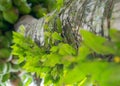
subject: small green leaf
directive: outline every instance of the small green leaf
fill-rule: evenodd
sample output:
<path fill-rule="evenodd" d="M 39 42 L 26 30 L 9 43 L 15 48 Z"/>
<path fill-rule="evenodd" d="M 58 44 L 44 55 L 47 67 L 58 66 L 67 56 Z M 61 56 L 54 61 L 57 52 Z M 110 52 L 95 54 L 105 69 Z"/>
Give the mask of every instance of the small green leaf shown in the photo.
<path fill-rule="evenodd" d="M 28 78 L 26 82 L 25 81 L 25 86 L 29 86 L 32 82 L 32 78 Z"/>
<path fill-rule="evenodd" d="M 10 0 L 0 0 L 0 11 L 7 11 L 5 10 L 9 11 L 9 10 L 12 6 L 12 1 Z"/>
<path fill-rule="evenodd" d="M 4 49 L 0 49 L 0 58 L 8 58 L 10 55 L 10 50 L 6 48 L 2 48 Z"/>
<path fill-rule="evenodd" d="M 25 34 L 25 30 L 26 30 L 24 26 L 25 25 L 20 25 L 19 28 L 19 33 L 23 35 Z"/>
<path fill-rule="evenodd" d="M 0 74 L 3 74 L 4 66 L 5 65 L 0 63 Z"/>
<path fill-rule="evenodd" d="M 79 47 L 78 56 L 78 60 L 82 60 L 81 61 L 86 59 L 87 55 L 88 55 L 93 51 L 90 51 L 90 49 L 84 45 L 82 45 Z"/>
<path fill-rule="evenodd" d="M 79 67 L 76 67 L 72 70 L 68 70 L 68 71 L 63 77 L 63 83 L 67 84 L 71 84 L 71 85 L 75 83 L 83 80 L 86 76 L 84 73 L 84 71 L 83 73 Z"/>
<path fill-rule="evenodd" d="M 60 18 L 57 18 L 56 23 L 57 21 L 57 28 L 59 33 L 62 33 L 62 24 Z"/>
<path fill-rule="evenodd" d="M 2 81 L 3 82 L 7 81 L 10 77 L 10 74 L 5 74 L 4 76 L 3 74 Z"/>
<path fill-rule="evenodd" d="M 18 18 L 18 16 L 17 9 L 15 8 L 11 8 L 10 10 L 6 11 L 3 12 L 3 16 L 5 20 L 12 24 L 16 22 Z"/>
<path fill-rule="evenodd" d="M 75 55 L 76 54 L 76 50 L 71 46 L 68 44 L 60 43 L 59 46 L 59 52 L 57 52 L 61 55 Z"/>
<path fill-rule="evenodd" d="M 51 67 L 55 66 L 55 65 L 60 63 L 61 56 L 57 54 L 51 54 L 47 55 L 46 59 L 47 58 L 45 62 L 44 61 L 44 66 L 50 66 Z"/>
<path fill-rule="evenodd" d="M 60 40 L 61 42 L 62 38 L 57 32 L 55 32 L 52 34 L 52 38 L 55 40 Z"/>
<path fill-rule="evenodd" d="M 35 5 L 32 9 L 32 10 L 35 14 L 37 18 L 43 17 L 45 13 L 46 15 L 47 13 L 47 9 L 43 7 L 39 4 L 37 5 Z"/>
<path fill-rule="evenodd" d="M 11 68 L 11 63 L 9 63 L 11 62 L 7 63 L 7 72 L 10 72 L 12 67 Z"/>
<path fill-rule="evenodd" d="M 63 5 L 64 0 L 57 0 L 57 8 L 58 12 Z"/>
<path fill-rule="evenodd" d="M 29 4 L 25 2 L 21 2 L 20 5 L 19 7 L 18 5 L 18 8 L 20 12 L 20 13 L 25 14 L 26 14 L 30 13 L 31 9 L 29 5 L 27 5 Z"/>
<path fill-rule="evenodd" d="M 49 50 L 53 53 L 54 53 L 58 51 L 59 47 L 58 46 L 54 46 Z"/>
<path fill-rule="evenodd" d="M 19 64 L 25 61 L 25 57 L 21 56 L 20 56 L 18 60 L 18 64 Z"/>

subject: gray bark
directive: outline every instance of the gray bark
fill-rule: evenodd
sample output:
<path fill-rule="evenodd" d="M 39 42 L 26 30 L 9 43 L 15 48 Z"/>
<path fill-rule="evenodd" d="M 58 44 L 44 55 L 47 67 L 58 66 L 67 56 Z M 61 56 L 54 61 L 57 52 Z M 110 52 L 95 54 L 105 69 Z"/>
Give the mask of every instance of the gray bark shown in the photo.
<path fill-rule="evenodd" d="M 51 15 L 57 14 L 57 15 L 53 20 L 49 21 L 49 25 L 53 31 L 57 30 L 55 24 L 56 26 L 56 19 L 58 16 L 61 20 L 62 24 L 62 30 L 63 30 L 62 34 L 65 40 L 64 41 L 72 45 L 76 48 L 79 46 L 80 38 L 79 33 L 78 33 L 80 28 L 83 28 L 88 30 L 96 34 L 98 34 L 105 37 L 109 37 L 109 30 L 111 23 L 112 12 L 115 4 L 116 3 L 120 2 L 119 0 L 65 0 L 64 6 L 61 8 L 60 12 L 57 12 L 55 11 L 47 15 L 49 16 L 53 16 Z M 22 24 L 26 27 L 25 36 L 29 36 L 39 45 L 43 45 L 44 36 L 43 35 L 44 31 L 43 29 L 45 22 L 45 18 L 37 19 L 36 19 L 32 17 L 25 16 L 24 18 L 20 19 L 16 25 L 15 24 L 15 28 L 20 27 L 18 26 Z"/>

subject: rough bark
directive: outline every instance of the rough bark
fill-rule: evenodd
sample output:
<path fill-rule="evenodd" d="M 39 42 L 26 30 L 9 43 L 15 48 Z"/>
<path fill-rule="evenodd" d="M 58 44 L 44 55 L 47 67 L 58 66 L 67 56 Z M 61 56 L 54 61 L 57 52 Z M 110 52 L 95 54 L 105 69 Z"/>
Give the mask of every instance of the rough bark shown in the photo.
<path fill-rule="evenodd" d="M 55 11 L 48 15 L 49 16 L 51 16 L 57 13 L 57 17 L 53 19 L 55 20 L 49 21 L 49 26 L 53 28 L 52 29 L 56 30 L 56 18 L 58 17 L 61 19 L 62 24 L 62 28 L 63 32 L 62 34 L 65 39 L 65 43 L 66 42 L 76 47 L 76 49 L 79 45 L 80 38 L 79 33 L 78 34 L 80 28 L 83 28 L 93 32 L 93 33 L 98 34 L 102 36 L 109 37 L 109 30 L 111 23 L 110 25 L 110 21 L 112 13 L 113 8 L 115 3 L 120 1 L 114 0 L 66 0 L 63 7 L 61 8 L 60 12 L 55 12 Z M 16 25 L 17 27 L 22 24 L 26 27 L 25 36 L 30 36 L 38 45 L 43 44 L 43 38 L 44 40 L 43 31 L 44 33 L 43 29 L 45 22 L 45 18 L 38 19 L 32 18 L 24 18 L 27 17 L 29 16 L 25 16 L 25 17 L 21 19 L 20 20 Z M 26 20 L 28 21 L 25 21 Z"/>

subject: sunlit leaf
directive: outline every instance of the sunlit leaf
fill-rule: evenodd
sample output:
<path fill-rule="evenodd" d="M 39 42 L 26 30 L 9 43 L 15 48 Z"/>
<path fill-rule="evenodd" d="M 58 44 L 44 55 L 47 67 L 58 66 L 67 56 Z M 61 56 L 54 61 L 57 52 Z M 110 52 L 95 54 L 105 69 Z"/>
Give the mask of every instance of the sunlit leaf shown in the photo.
<path fill-rule="evenodd" d="M 25 86 L 29 86 L 30 84 L 31 82 L 32 84 L 32 78 L 28 78 L 26 82 L 25 81 Z"/>
<path fill-rule="evenodd" d="M 51 66 L 51 67 L 55 66 L 55 65 L 60 63 L 61 56 L 60 56 L 56 54 L 51 54 L 47 55 L 47 58 L 45 62 L 44 63 L 45 66 Z"/>
<path fill-rule="evenodd" d="M 52 38 L 55 40 L 60 40 L 61 42 L 62 38 L 57 32 L 55 32 L 52 34 Z"/>
<path fill-rule="evenodd" d="M 104 46 L 104 44 L 107 40 L 104 38 L 100 36 L 96 36 L 96 35 L 90 32 L 84 30 L 80 30 L 80 34 L 81 34 L 83 38 L 83 42 L 85 45 L 86 46 L 93 50 L 94 51 L 100 54 L 113 54 L 114 52 L 115 51 L 111 48 L 106 46 Z"/>
<path fill-rule="evenodd" d="M 25 34 L 25 28 L 22 24 L 19 28 L 19 33 L 23 35 Z"/>
<path fill-rule="evenodd" d="M 79 54 L 78 56 L 78 60 L 85 60 L 88 54 L 89 54 L 93 51 L 89 51 L 91 50 L 87 47 L 83 45 L 79 47 L 78 55 Z"/>
<path fill-rule="evenodd" d="M 64 77 L 63 75 L 63 83 L 68 84 L 73 84 L 77 82 L 81 81 L 87 76 L 81 71 L 82 70 L 78 67 L 74 68 L 73 70 L 69 70 L 65 75 Z"/>
<path fill-rule="evenodd" d="M 61 43 L 59 45 L 59 52 L 57 52 L 61 55 L 75 55 L 76 54 L 76 50 L 71 46 L 69 44 L 65 44 Z"/>
<path fill-rule="evenodd" d="M 57 9 L 60 10 L 60 9 L 63 5 L 64 0 L 57 0 Z"/>
<path fill-rule="evenodd" d="M 54 46 L 49 50 L 53 53 L 54 53 L 58 51 L 59 47 L 58 46 Z"/>
<path fill-rule="evenodd" d="M 110 64 L 109 65 L 106 69 L 106 71 L 105 69 L 103 73 L 102 71 L 101 78 L 99 78 L 100 85 L 103 86 L 104 85 L 105 86 L 109 86 L 107 85 L 112 86 L 119 86 L 120 84 L 120 65 L 112 63 Z"/>

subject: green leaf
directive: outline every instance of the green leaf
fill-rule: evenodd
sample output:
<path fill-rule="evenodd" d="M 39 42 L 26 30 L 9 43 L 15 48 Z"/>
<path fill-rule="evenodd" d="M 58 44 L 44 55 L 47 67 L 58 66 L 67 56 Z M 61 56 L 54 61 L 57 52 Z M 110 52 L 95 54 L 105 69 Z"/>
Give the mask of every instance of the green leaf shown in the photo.
<path fill-rule="evenodd" d="M 57 18 L 56 23 L 57 21 L 57 29 L 59 30 L 56 30 L 60 33 L 62 33 L 62 24 L 60 18 Z"/>
<path fill-rule="evenodd" d="M 46 59 L 47 58 L 45 62 L 44 61 L 44 66 L 50 66 L 51 67 L 55 66 L 55 65 L 60 63 L 61 56 L 57 54 L 51 54 L 47 55 Z"/>
<path fill-rule="evenodd" d="M 114 50 L 112 48 L 105 46 L 104 45 L 105 42 L 107 41 L 104 37 L 98 36 L 88 31 L 84 30 L 80 30 L 80 34 L 81 34 L 83 38 L 83 42 L 85 45 L 86 46 L 93 50 L 94 51 L 100 54 L 113 54 L 114 52 Z"/>
<path fill-rule="evenodd" d="M 10 49 L 4 48 L 2 49 L 0 49 L 0 58 L 8 58 L 10 55 Z"/>
<path fill-rule="evenodd" d="M 25 57 L 19 55 L 18 64 L 19 64 L 25 61 Z"/>
<path fill-rule="evenodd" d="M 53 53 L 54 53 L 58 51 L 59 47 L 58 46 L 54 46 L 49 50 Z"/>
<path fill-rule="evenodd" d="M 17 9 L 16 8 L 12 8 L 7 11 L 4 11 L 3 14 L 4 19 L 10 23 L 13 24 L 17 21 L 18 17 Z"/>
<path fill-rule="evenodd" d="M 119 41 L 120 43 L 119 39 L 120 35 L 120 31 L 119 31 L 115 29 L 111 29 L 110 32 L 110 36 L 112 41 L 114 42 L 118 42 Z"/>
<path fill-rule="evenodd" d="M 68 72 L 66 72 L 66 73 L 63 77 L 63 81 L 62 79 L 63 82 L 62 83 L 68 84 L 72 84 L 71 85 L 75 83 L 83 80 L 86 76 L 84 73 L 84 71 L 83 73 L 79 67 L 75 67 L 73 70 L 68 70 Z"/>
<path fill-rule="evenodd" d="M 46 5 L 49 12 L 53 11 L 56 7 L 56 0 L 44 0 L 45 4 L 45 7 Z"/>
<path fill-rule="evenodd" d="M 0 11 L 7 11 L 5 10 L 9 11 L 9 10 L 12 6 L 12 1 L 10 0 L 0 0 Z"/>
<path fill-rule="evenodd" d="M 4 76 L 3 74 L 2 81 L 3 82 L 7 81 L 10 77 L 10 74 L 5 74 Z"/>
<path fill-rule="evenodd" d="M 77 82 L 81 82 L 85 77 L 91 77 L 93 81 L 99 81 L 100 76 L 102 73 L 108 66 L 107 62 L 83 62 L 81 63 L 71 70 L 68 70 L 68 72 L 66 72 L 64 77 L 62 78 L 64 79 L 63 82 L 64 83 L 69 84 L 73 84 Z"/>
<path fill-rule="evenodd" d="M 37 18 L 43 17 L 45 13 L 46 15 L 47 13 L 47 9 L 43 7 L 40 5 L 35 5 L 32 10 L 35 14 Z"/>
<path fill-rule="evenodd" d="M 8 62 L 7 65 L 7 72 L 11 72 L 11 70 L 12 66 L 10 62 Z"/>
<path fill-rule="evenodd" d="M 68 44 L 61 43 L 57 46 L 59 46 L 59 52 L 57 52 L 61 55 L 75 55 L 76 54 L 76 50 L 71 46 Z"/>
<path fill-rule="evenodd" d="M 0 63 L 0 74 L 3 74 L 4 66 L 5 65 Z"/>
<path fill-rule="evenodd" d="M 25 81 L 25 86 L 29 86 L 32 82 L 32 78 L 28 78 L 26 82 Z"/>
<path fill-rule="evenodd" d="M 23 3 L 27 3 L 26 0 L 13 0 L 13 3 L 18 7 L 22 5 Z"/>
<path fill-rule="evenodd" d="M 78 61 L 81 60 L 81 61 L 86 59 L 87 55 L 88 55 L 93 51 L 90 51 L 90 49 L 84 45 L 82 45 L 79 47 L 78 54 Z"/>
<path fill-rule="evenodd" d="M 115 52 L 115 55 L 120 56 L 120 40 L 119 39 L 120 35 L 120 31 L 113 29 L 111 29 L 110 32 L 111 42 L 108 43 L 107 41 L 106 45 L 107 45 L 111 47 L 112 47 Z"/>
<path fill-rule="evenodd" d="M 107 66 L 106 70 L 103 71 L 100 78 L 99 77 L 100 86 L 109 86 L 107 85 L 112 86 L 119 86 L 120 84 L 120 65 L 119 64 L 111 63 L 110 63 L 108 67 Z"/>
<path fill-rule="evenodd" d="M 19 33 L 23 35 L 25 34 L 25 30 L 26 30 L 24 26 L 25 25 L 20 25 L 19 28 Z"/>
<path fill-rule="evenodd" d="M 56 32 L 55 31 L 52 35 L 52 39 L 57 40 L 58 40 L 62 41 L 62 37 Z"/>
<path fill-rule="evenodd" d="M 63 6 L 64 0 L 57 0 L 57 10 L 59 11 L 62 6 Z"/>
<path fill-rule="evenodd" d="M 21 14 L 26 14 L 30 13 L 31 9 L 29 5 L 25 2 L 21 2 L 20 5 L 19 7 L 18 5 L 18 8 Z"/>

